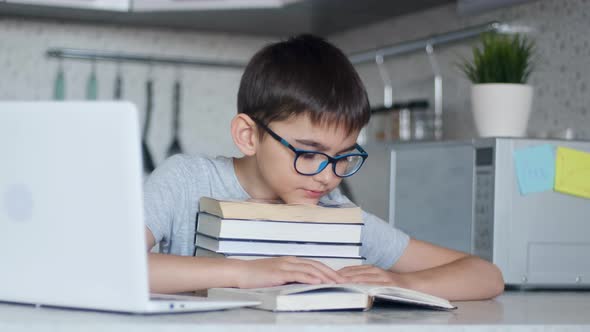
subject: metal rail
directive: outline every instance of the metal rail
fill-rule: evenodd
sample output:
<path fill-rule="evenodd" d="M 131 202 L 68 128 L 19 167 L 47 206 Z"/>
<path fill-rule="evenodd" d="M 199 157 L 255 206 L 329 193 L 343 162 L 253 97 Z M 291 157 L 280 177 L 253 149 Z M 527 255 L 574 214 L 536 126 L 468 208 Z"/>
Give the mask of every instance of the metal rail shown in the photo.
<path fill-rule="evenodd" d="M 126 53 L 101 51 L 80 49 L 64 48 L 52 48 L 47 50 L 47 56 L 51 57 L 60 58 L 87 60 L 94 61 L 132 62 L 151 64 L 185 65 L 190 66 L 220 67 L 225 68 L 232 68 L 243 69 L 246 65 L 245 63 L 226 61 L 222 61 L 201 59 L 180 57 L 167 57 Z"/>
<path fill-rule="evenodd" d="M 428 37 L 400 43 L 371 50 L 354 53 L 349 56 L 349 60 L 354 64 L 358 64 L 371 62 L 375 62 L 377 56 L 385 57 L 398 55 L 420 51 L 424 51 L 429 44 L 431 48 L 439 45 L 446 44 L 476 37 L 482 33 L 495 31 L 504 33 L 513 31 L 511 26 L 495 21 L 484 24 L 442 34 L 435 35 Z"/>

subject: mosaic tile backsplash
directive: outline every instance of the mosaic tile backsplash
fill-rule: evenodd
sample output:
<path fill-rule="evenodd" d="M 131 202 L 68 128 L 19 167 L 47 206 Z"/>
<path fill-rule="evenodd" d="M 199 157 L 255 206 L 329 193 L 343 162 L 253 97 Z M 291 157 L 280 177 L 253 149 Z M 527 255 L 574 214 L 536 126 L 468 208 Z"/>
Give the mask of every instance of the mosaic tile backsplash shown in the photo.
<path fill-rule="evenodd" d="M 0 100 L 48 100 L 53 98 L 53 87 L 59 67 L 59 60 L 45 55 L 48 48 L 61 47 L 151 55 L 199 58 L 209 60 L 225 60 L 246 63 L 253 53 L 270 41 L 259 38 L 178 30 L 154 29 L 96 25 L 0 17 Z M 174 80 L 179 77 L 182 84 L 182 93 L 180 135 L 184 151 L 191 153 L 201 152 L 213 155 L 238 155 L 230 136 L 230 120 L 236 112 L 236 97 L 242 69 L 203 67 L 176 67 L 168 65 L 147 65 L 135 63 L 121 63 L 120 68 L 123 80 L 122 98 L 136 104 L 143 122 L 146 105 L 146 80 L 151 77 L 154 83 L 154 105 L 150 131 L 147 139 L 157 165 L 166 158 L 166 151 L 172 140 L 172 105 Z M 66 100 L 82 100 L 86 98 L 86 86 L 93 64 L 88 61 L 65 59 L 63 62 Z M 112 100 L 114 96 L 114 85 L 118 64 L 111 62 L 96 62 L 96 77 L 98 85 L 98 100 Z"/>
<path fill-rule="evenodd" d="M 424 12 L 393 19 L 359 29 L 331 36 L 332 41 L 349 52 L 366 50 L 476 25 L 496 20 L 533 29 L 530 35 L 536 41 L 538 52 L 535 71 L 531 76 L 529 84 L 533 85 L 535 90 L 533 109 L 529 123 L 529 135 L 537 137 L 547 136 L 554 137 L 564 136 L 567 129 L 580 139 L 590 139 L 590 95 L 588 88 L 590 81 L 590 0 L 539 0 L 516 6 L 490 11 L 480 15 L 463 17 L 458 15 L 454 4 L 435 8 Z M 455 64 L 461 56 L 470 57 L 472 40 L 435 49 L 443 78 L 443 93 L 445 138 L 461 139 L 477 136 L 470 111 L 470 84 L 457 69 Z M 433 92 L 432 73 L 425 53 L 415 53 L 410 55 L 388 58 L 385 63 L 392 79 L 394 88 L 394 99 L 401 100 L 426 97 L 432 101 Z M 364 64 L 357 67 L 367 87 L 372 104 L 383 104 L 383 86 L 376 64 Z"/>
<path fill-rule="evenodd" d="M 531 35 L 537 42 L 538 53 L 537 66 L 530 82 L 535 88 L 535 97 L 529 127 L 530 136 L 558 136 L 568 129 L 578 138 L 590 139 L 590 95 L 587 88 L 590 83 L 590 0 L 541 0 L 473 16 L 459 16 L 453 4 L 329 36 L 330 40 L 349 53 L 427 36 L 496 20 L 533 28 Z M 257 37 L 176 30 L 139 28 L 0 17 L 0 100 L 50 100 L 60 61 L 44 56 L 49 47 L 64 47 L 171 56 L 181 56 L 246 62 L 256 50 L 273 40 Z M 123 98 L 136 103 L 142 117 L 145 109 L 145 83 L 148 77 L 154 78 L 154 112 L 148 141 L 157 163 L 162 161 L 172 138 L 172 88 L 175 78 L 180 75 L 183 87 L 180 134 L 186 152 L 231 155 L 238 154 L 229 135 L 229 123 L 236 111 L 236 96 L 242 70 L 199 67 L 148 66 L 124 62 L 121 66 L 123 78 Z M 468 139 L 476 135 L 469 105 L 470 84 L 455 67 L 457 59 L 470 53 L 471 41 L 434 49 L 443 74 L 445 139 Z M 385 63 L 393 81 L 395 101 L 433 96 L 432 74 L 426 54 L 415 54 L 386 59 Z M 93 64 L 87 61 L 63 60 L 67 100 L 85 99 L 85 86 Z M 383 86 L 375 63 L 356 66 L 368 90 L 372 104 L 379 105 L 383 99 Z M 98 100 L 112 100 L 117 64 L 97 62 Z"/>

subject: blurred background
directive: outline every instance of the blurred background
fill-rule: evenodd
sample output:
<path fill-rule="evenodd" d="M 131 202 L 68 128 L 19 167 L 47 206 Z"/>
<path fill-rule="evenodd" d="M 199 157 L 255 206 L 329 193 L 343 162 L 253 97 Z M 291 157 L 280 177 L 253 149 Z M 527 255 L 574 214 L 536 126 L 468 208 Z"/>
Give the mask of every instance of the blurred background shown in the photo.
<path fill-rule="evenodd" d="M 144 122 L 148 108 L 151 114 L 146 140 L 157 166 L 166 157 L 173 138 L 175 109 L 178 114 L 180 144 L 184 152 L 217 155 L 237 155 L 229 133 L 230 120 L 236 112 L 236 98 L 242 67 L 256 51 L 265 45 L 298 33 L 313 33 L 323 36 L 349 54 L 370 54 L 376 50 L 496 22 L 525 30 L 537 45 L 536 67 L 528 84 L 534 85 L 535 95 L 527 132 L 530 137 L 561 137 L 590 138 L 589 94 L 590 72 L 590 2 L 585 0 L 544 0 L 534 1 L 512 0 L 429 0 L 401 1 L 379 0 L 306 0 L 228 1 L 120 0 L 5 0 L 0 3 L 0 100 L 81 100 L 88 99 L 109 100 L 118 98 L 136 103 Z M 385 83 L 390 80 L 392 101 L 404 107 L 413 102 L 425 110 L 425 118 L 430 119 L 435 107 L 434 70 L 425 50 L 416 50 L 384 57 L 380 68 L 373 60 L 354 64 L 365 83 L 373 107 L 383 106 L 386 96 Z M 472 139 L 476 134 L 470 109 L 470 83 L 455 65 L 463 57 L 469 57 L 476 38 L 465 39 L 434 46 L 434 53 L 442 83 L 442 140 Z M 49 50 L 61 50 L 70 48 L 111 54 L 200 61 L 209 65 L 104 59 L 75 59 L 48 55 Z M 395 113 L 377 113 L 361 138 L 364 142 L 399 139 L 400 129 L 385 127 L 390 121 L 377 121 L 381 117 L 393 117 Z M 426 124 L 423 135 L 410 135 L 407 140 L 426 140 L 434 138 L 431 126 Z M 179 82 L 179 94 L 174 98 L 174 82 Z M 152 81 L 151 94 L 145 88 L 148 81 Z"/>

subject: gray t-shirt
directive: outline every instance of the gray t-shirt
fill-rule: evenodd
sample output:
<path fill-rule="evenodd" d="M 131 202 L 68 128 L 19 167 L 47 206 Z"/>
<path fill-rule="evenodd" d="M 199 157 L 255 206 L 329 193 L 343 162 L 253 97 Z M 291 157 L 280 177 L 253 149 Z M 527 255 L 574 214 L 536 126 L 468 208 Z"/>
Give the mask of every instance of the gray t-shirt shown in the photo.
<path fill-rule="evenodd" d="M 177 155 L 168 159 L 151 174 L 144 185 L 145 222 L 160 247 L 160 253 L 187 256 L 193 255 L 195 246 L 195 231 L 199 200 L 203 195 L 221 199 L 247 200 L 251 198 L 240 184 L 235 173 L 232 158 L 222 157 L 211 158 L 204 155 Z M 409 242 L 408 235 L 392 227 L 377 217 L 363 211 L 363 225 L 361 255 L 365 257 L 367 263 L 386 269 L 390 268 L 403 253 Z M 336 189 L 320 199 L 321 203 L 342 203 L 350 201 Z"/>

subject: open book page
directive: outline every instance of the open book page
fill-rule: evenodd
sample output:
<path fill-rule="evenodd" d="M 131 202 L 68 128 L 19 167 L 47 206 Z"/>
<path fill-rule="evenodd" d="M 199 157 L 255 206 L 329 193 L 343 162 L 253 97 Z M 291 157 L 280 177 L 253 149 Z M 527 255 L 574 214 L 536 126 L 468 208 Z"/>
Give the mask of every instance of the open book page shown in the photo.
<path fill-rule="evenodd" d="M 365 293 L 362 289 L 358 289 L 347 284 L 320 284 L 316 285 L 300 284 L 288 284 L 286 285 L 263 288 L 249 289 L 249 291 L 254 292 L 259 294 L 274 295 L 289 295 L 325 289 L 340 289 L 343 291 Z"/>
<path fill-rule="evenodd" d="M 367 310 L 371 305 L 371 298 L 365 293 L 352 289 L 331 285 L 311 285 L 293 284 L 290 285 L 266 288 L 252 289 L 218 288 L 213 288 L 208 291 L 209 298 L 225 300 L 236 300 L 261 301 L 260 305 L 255 306 L 254 308 L 273 311 L 311 311 L 334 310 Z"/>
<path fill-rule="evenodd" d="M 250 295 L 249 300 L 261 300 L 267 303 L 272 299 L 287 297 L 296 297 L 292 299 L 304 296 L 314 300 L 318 306 L 317 301 L 324 302 L 325 309 L 329 308 L 335 302 L 342 301 L 356 294 L 366 298 L 360 305 L 358 296 L 354 296 L 358 308 L 369 308 L 373 298 L 385 301 L 391 302 L 411 304 L 440 309 L 452 309 L 456 308 L 450 302 L 445 299 L 413 290 L 396 287 L 386 287 L 363 284 L 322 284 L 316 285 L 294 284 L 280 286 L 254 289 L 237 290 L 237 289 L 231 291 L 235 293 L 246 293 Z M 276 310 L 277 301 L 274 299 L 271 310 Z M 315 306 L 313 310 L 319 310 L 323 308 Z M 212 294 L 218 294 L 219 290 L 214 290 Z M 266 305 L 266 309 L 272 305 Z"/>
<path fill-rule="evenodd" d="M 382 300 L 408 303 L 431 306 L 438 307 L 445 309 L 455 309 L 456 307 L 451 304 L 448 300 L 436 296 L 410 289 L 391 286 L 378 286 L 366 284 L 356 284 L 347 286 L 353 287 L 374 297 Z"/>
<path fill-rule="evenodd" d="M 367 284 L 325 284 L 315 285 L 291 284 L 276 287 L 257 289 L 256 291 L 262 293 L 282 295 L 295 294 L 325 289 L 339 290 L 350 292 L 364 293 L 372 297 L 383 300 L 415 304 L 438 307 L 446 309 L 453 309 L 455 308 L 448 300 L 432 295 L 410 289 L 391 286 L 378 286 Z"/>

